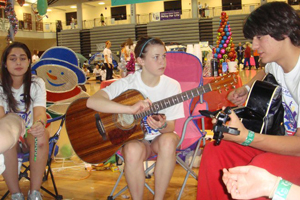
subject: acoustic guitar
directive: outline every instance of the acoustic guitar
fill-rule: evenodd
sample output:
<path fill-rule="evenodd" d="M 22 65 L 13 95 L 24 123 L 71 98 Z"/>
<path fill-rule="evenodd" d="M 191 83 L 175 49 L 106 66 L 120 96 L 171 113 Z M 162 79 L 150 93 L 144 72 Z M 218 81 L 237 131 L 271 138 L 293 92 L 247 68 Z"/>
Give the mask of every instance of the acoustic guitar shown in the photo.
<path fill-rule="evenodd" d="M 284 135 L 285 131 L 283 123 L 283 119 L 284 109 L 282 105 L 282 92 L 281 88 L 276 81 L 272 74 L 267 74 L 263 81 L 258 80 L 254 82 L 249 93 L 248 97 L 246 101 L 245 107 L 240 107 L 233 109 L 241 120 L 246 128 L 258 133 L 266 134 L 271 135 Z"/>
<path fill-rule="evenodd" d="M 87 98 L 82 98 L 74 101 L 68 108 L 66 114 L 66 130 L 72 146 L 79 158 L 88 163 L 95 164 L 104 162 L 117 152 L 120 147 L 129 141 L 138 139 L 139 140 L 144 138 L 143 125 L 141 122 L 144 117 L 156 113 L 161 110 L 211 91 L 218 90 L 232 86 L 237 82 L 236 74 L 230 74 L 220 78 L 211 83 L 167 98 L 153 103 L 149 110 L 133 115 L 127 114 L 101 113 L 86 107 Z M 112 100 L 125 105 L 132 105 L 145 98 L 138 90 L 128 90 Z"/>

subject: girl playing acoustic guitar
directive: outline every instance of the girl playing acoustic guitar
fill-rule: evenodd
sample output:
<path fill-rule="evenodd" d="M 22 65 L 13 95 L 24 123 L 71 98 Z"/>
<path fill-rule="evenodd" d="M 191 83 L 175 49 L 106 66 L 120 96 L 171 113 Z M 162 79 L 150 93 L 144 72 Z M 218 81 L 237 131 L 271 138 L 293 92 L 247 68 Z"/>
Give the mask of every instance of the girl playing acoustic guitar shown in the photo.
<path fill-rule="evenodd" d="M 153 102 L 181 93 L 181 89 L 179 83 L 175 80 L 164 75 L 166 64 L 166 49 L 161 39 L 144 37 L 138 41 L 134 51 L 137 62 L 141 66 L 141 70 L 127 76 L 113 83 L 109 86 L 97 92 L 87 100 L 87 107 L 97 111 L 107 113 L 119 113 L 136 114 L 148 110 Z M 144 140 L 134 140 L 130 141 L 123 146 L 121 150 L 125 160 L 125 175 L 131 195 L 133 200 L 142 200 L 144 187 L 145 178 L 143 162 L 151 156 L 157 155 L 157 160 L 155 172 L 155 200 L 163 200 L 164 196 L 173 173 L 176 161 L 175 154 L 177 145 L 179 141 L 179 137 L 174 132 L 175 120 L 184 117 L 183 106 L 181 103 L 160 111 L 161 115 L 150 115 L 143 120 L 146 131 Z M 146 99 L 139 101 L 132 105 L 123 105 L 112 100 L 119 95 L 129 89 L 135 89 L 142 93 Z"/>

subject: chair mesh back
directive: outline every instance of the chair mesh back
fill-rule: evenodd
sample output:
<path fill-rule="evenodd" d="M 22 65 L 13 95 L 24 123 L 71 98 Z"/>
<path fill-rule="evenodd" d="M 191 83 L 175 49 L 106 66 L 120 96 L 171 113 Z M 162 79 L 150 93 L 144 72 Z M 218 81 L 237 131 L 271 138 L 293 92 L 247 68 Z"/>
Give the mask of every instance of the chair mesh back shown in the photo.
<path fill-rule="evenodd" d="M 194 55 L 183 52 L 167 52 L 166 56 L 167 62 L 167 66 L 164 74 L 178 81 L 181 86 L 182 92 L 193 89 L 202 85 L 203 81 L 202 74 L 202 65 L 199 59 Z M 181 145 L 181 148 L 184 149 L 188 147 L 197 141 L 201 137 L 200 130 L 196 123 L 190 122 L 187 128 L 185 138 Z M 185 118 L 178 119 L 175 126 L 175 130 L 179 136 L 181 136 L 183 128 L 184 123 L 189 116 L 190 116 L 193 109 L 191 102 L 194 100 L 192 99 L 183 102 L 184 106 Z"/>

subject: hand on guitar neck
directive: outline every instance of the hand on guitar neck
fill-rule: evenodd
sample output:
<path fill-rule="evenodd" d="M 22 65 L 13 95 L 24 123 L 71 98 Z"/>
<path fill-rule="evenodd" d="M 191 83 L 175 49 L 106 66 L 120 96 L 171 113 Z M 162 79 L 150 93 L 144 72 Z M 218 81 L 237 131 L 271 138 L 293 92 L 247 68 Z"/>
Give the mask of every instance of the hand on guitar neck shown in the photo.
<path fill-rule="evenodd" d="M 238 106 L 242 106 L 245 102 L 247 98 L 248 94 L 248 91 L 245 86 L 241 86 L 243 87 L 240 87 L 234 90 L 228 94 L 227 99 L 233 103 L 234 104 Z"/>

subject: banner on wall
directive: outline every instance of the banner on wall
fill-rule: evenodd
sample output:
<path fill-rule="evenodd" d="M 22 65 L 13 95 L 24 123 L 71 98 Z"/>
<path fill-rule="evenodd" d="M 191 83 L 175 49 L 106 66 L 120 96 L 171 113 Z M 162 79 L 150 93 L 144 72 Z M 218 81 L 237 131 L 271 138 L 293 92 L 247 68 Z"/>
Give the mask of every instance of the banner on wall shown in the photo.
<path fill-rule="evenodd" d="M 129 4 L 142 3 L 149 2 L 158 1 L 162 1 L 160 0 L 111 0 L 111 5 L 113 6 L 117 6 Z"/>
<path fill-rule="evenodd" d="M 167 20 L 176 19 L 180 19 L 181 11 L 179 10 L 175 11 L 172 11 L 160 12 L 160 20 Z"/>

